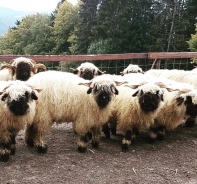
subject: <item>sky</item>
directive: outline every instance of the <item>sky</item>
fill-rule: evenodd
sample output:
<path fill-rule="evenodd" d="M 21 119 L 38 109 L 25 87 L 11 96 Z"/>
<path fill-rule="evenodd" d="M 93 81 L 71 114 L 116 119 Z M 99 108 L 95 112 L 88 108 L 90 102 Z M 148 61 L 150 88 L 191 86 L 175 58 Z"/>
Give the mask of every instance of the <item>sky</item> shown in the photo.
<path fill-rule="evenodd" d="M 3 7 L 12 9 L 20 11 L 33 11 L 40 12 L 47 11 L 51 11 L 55 10 L 57 3 L 61 0 L 0 0 L 0 7 Z M 76 4 L 77 0 L 67 0 L 70 2 L 74 5 Z"/>

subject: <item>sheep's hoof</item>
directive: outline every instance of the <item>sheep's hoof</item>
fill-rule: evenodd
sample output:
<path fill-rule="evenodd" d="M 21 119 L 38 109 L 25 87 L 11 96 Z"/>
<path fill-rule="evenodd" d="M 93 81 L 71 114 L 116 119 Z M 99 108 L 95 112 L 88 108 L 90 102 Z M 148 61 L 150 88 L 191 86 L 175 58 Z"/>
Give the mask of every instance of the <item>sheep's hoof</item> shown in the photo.
<path fill-rule="evenodd" d="M 99 142 L 94 141 L 93 140 L 92 145 L 94 148 L 98 148 L 99 144 Z"/>
<path fill-rule="evenodd" d="M 157 139 L 163 141 L 165 136 L 161 134 L 157 134 Z"/>
<path fill-rule="evenodd" d="M 151 144 L 155 143 L 156 139 L 151 137 L 148 137 L 147 141 L 150 145 Z"/>
<path fill-rule="evenodd" d="M 122 150 L 122 152 L 127 152 L 128 150 L 128 144 L 122 144 L 122 148 L 121 146 Z"/>
<path fill-rule="evenodd" d="M 37 145 L 37 149 L 39 153 L 46 153 L 48 148 L 49 147 L 45 144 L 46 145 L 38 146 Z"/>
<path fill-rule="evenodd" d="M 3 162 L 7 162 L 10 157 L 10 150 L 4 149 L 6 150 L 1 150 L 0 161 Z"/>
<path fill-rule="evenodd" d="M 106 135 L 107 140 L 108 139 L 112 138 L 111 137 L 110 134 Z"/>
<path fill-rule="evenodd" d="M 4 154 L 0 156 L 0 161 L 3 162 L 7 162 L 9 158 L 10 155 L 8 154 Z"/>
<path fill-rule="evenodd" d="M 33 140 L 26 140 L 26 144 L 30 147 L 34 147 L 34 143 Z"/>
<path fill-rule="evenodd" d="M 195 123 L 195 121 L 186 121 L 185 124 L 186 127 L 193 127 Z"/>
<path fill-rule="evenodd" d="M 14 155 L 16 151 L 16 149 L 15 144 L 12 144 L 11 146 L 11 150 L 10 155 Z"/>
<path fill-rule="evenodd" d="M 77 152 L 84 153 L 85 153 L 87 148 L 85 147 L 78 146 L 77 150 L 79 151 Z"/>

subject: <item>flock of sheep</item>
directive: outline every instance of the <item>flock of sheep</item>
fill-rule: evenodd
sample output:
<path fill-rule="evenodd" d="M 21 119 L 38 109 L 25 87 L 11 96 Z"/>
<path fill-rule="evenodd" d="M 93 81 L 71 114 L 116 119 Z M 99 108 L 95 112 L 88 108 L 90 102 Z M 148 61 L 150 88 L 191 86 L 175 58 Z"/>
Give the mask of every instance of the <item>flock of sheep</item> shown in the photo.
<path fill-rule="evenodd" d="M 47 142 L 46 138 L 49 133 L 54 122 L 58 123 L 69 122 L 73 122 L 73 131 L 78 135 L 77 148 L 79 152 L 85 152 L 90 141 L 93 147 L 98 147 L 102 130 L 108 139 L 111 133 L 116 135 L 117 131 L 123 133 L 124 137 L 122 141 L 122 151 L 126 152 L 132 142 L 136 139 L 136 135 L 142 132 L 146 132 L 151 143 L 157 139 L 163 139 L 166 132 L 174 129 L 184 122 L 190 126 L 195 123 L 197 114 L 197 85 L 194 80 L 197 73 L 196 68 L 191 71 L 171 70 L 150 70 L 144 73 L 139 66 L 131 64 L 118 75 L 114 75 L 106 74 L 93 64 L 88 62 L 82 63 L 77 69 L 71 68 L 74 73 L 57 71 L 44 71 L 37 73 L 38 68 L 46 70 L 45 66 L 29 58 L 19 57 L 2 66 L 0 72 L 0 161 L 7 161 L 11 155 L 15 154 L 15 138 L 20 130 L 25 129 L 25 140 L 27 145 L 36 148 L 39 152 L 44 153 L 47 151 Z"/>

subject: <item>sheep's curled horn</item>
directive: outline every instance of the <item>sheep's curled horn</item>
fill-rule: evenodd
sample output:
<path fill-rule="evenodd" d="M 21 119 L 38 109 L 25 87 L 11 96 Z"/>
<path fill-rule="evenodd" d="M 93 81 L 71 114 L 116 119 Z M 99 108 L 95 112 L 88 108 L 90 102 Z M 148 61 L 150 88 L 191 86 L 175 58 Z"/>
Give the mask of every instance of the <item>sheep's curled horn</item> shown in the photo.
<path fill-rule="evenodd" d="M 30 60 L 33 65 L 32 71 L 34 74 L 37 73 L 37 69 L 40 68 L 46 70 L 46 66 L 40 63 L 36 63 L 33 59 L 30 59 Z M 7 68 L 11 69 L 13 75 L 15 72 L 16 67 L 14 66 L 12 66 L 12 64 L 14 61 L 14 59 L 12 60 L 7 64 L 5 64 L 1 66 L 1 70 L 5 68 Z"/>
<path fill-rule="evenodd" d="M 38 63 L 37 64 L 34 60 L 30 60 L 32 61 L 33 64 L 34 62 L 34 66 L 32 70 L 32 71 L 34 74 L 37 73 L 37 69 L 40 68 L 44 70 L 46 70 L 46 66 L 44 64 Z"/>

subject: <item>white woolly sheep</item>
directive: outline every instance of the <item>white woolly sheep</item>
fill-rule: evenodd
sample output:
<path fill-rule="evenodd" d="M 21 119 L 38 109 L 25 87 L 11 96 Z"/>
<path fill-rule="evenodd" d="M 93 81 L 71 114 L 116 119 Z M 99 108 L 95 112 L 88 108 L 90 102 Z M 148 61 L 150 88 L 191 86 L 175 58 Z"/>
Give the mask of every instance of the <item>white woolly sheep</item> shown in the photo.
<path fill-rule="evenodd" d="M 7 64 L 5 64 L 1 66 L 0 75 L 0 79 L 1 81 L 6 80 L 20 80 L 25 81 L 29 79 L 30 77 L 36 73 L 37 73 L 38 68 L 42 68 L 42 69 L 46 70 L 46 69 L 45 65 L 38 63 L 37 65 L 36 62 L 32 59 L 31 59 L 23 57 L 20 57 L 12 60 Z"/>
<path fill-rule="evenodd" d="M 183 123 L 183 121 L 189 117 L 196 117 L 197 115 L 197 90 L 194 89 L 193 86 L 189 86 L 188 84 L 181 83 L 178 85 L 182 85 L 182 86 L 178 91 L 170 92 L 170 93 L 166 91 L 164 94 L 164 104 L 159 110 L 158 115 L 155 119 L 155 123 L 154 124 L 150 129 L 150 138 L 153 142 L 156 138 L 160 139 L 163 139 L 165 135 L 165 131 L 169 131 L 174 129 L 178 126 Z"/>
<path fill-rule="evenodd" d="M 158 110 L 160 109 L 163 103 L 163 90 L 159 86 L 165 87 L 165 84 L 159 83 L 145 82 L 145 83 L 134 85 L 128 85 L 131 87 L 137 89 L 131 89 L 125 86 L 121 86 L 117 87 L 119 94 L 115 99 L 114 102 L 115 103 L 113 112 L 107 124 L 106 123 L 103 127 L 104 134 L 109 138 L 110 136 L 109 127 L 116 127 L 120 132 L 126 133 L 122 141 L 122 150 L 126 152 L 128 149 L 128 147 L 135 138 L 135 134 L 140 130 L 147 129 L 154 124 L 154 120 L 157 115 Z"/>
<path fill-rule="evenodd" d="M 97 67 L 92 63 L 87 62 L 83 63 L 78 67 L 76 69 L 72 68 L 70 69 L 73 70 L 73 73 L 78 75 L 83 78 L 87 80 L 91 80 L 92 79 L 96 76 L 101 75 L 105 73 L 105 71 L 103 72 Z"/>
<path fill-rule="evenodd" d="M 144 71 L 142 70 L 143 69 L 138 66 L 139 65 L 130 64 L 129 63 L 128 67 L 123 70 L 124 71 L 119 73 L 122 75 L 123 75 L 131 73 L 142 73 L 143 75 Z"/>
<path fill-rule="evenodd" d="M 35 100 L 37 100 L 37 91 L 40 92 L 40 90 L 33 89 L 33 88 L 22 81 L 0 81 L 0 94 L 1 96 L 0 105 L 0 157 L 1 161 L 6 161 L 8 160 L 10 155 L 15 153 L 15 138 L 19 131 L 25 128 L 27 123 L 32 123 L 35 113 L 35 107 L 36 105 Z"/>
<path fill-rule="evenodd" d="M 172 80 L 174 80 L 178 82 L 187 82 L 184 80 L 185 76 L 186 75 L 191 74 L 191 71 L 179 70 L 175 69 L 171 70 L 165 69 L 157 70 L 159 69 L 152 69 L 147 71 L 146 71 L 145 75 L 149 76 L 160 77 L 166 78 Z"/>
<path fill-rule="evenodd" d="M 78 143 L 78 152 L 85 152 L 88 142 L 88 137 L 89 133 L 92 133 L 92 143 L 93 147 L 97 147 L 99 143 L 100 133 L 100 128 L 108 119 L 111 114 L 113 106 L 113 102 L 114 96 L 119 93 L 116 88 L 116 84 L 110 75 L 103 75 L 95 77 L 92 81 L 88 81 L 83 79 L 78 76 L 71 73 L 62 72 L 54 71 L 47 71 L 45 72 L 41 72 L 31 77 L 28 82 L 32 85 L 38 88 L 42 87 L 43 91 L 39 96 L 39 101 L 37 101 L 36 111 L 36 115 L 33 124 L 27 128 L 26 135 L 26 141 L 29 146 L 35 146 L 39 152 L 46 152 L 47 148 L 45 137 L 47 133 L 49 133 L 51 126 L 54 122 L 58 123 L 65 122 L 74 122 L 75 131 L 80 137 Z"/>

